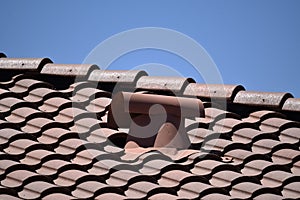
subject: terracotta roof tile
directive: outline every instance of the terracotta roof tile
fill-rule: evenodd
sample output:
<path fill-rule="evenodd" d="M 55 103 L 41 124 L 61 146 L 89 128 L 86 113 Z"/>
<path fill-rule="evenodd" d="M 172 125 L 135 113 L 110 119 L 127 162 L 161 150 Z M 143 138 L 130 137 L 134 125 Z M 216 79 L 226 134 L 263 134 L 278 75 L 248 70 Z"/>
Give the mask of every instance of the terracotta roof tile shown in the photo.
<path fill-rule="evenodd" d="M 291 173 L 279 170 L 275 170 L 270 172 L 269 172 L 264 175 L 261 181 L 262 184 L 267 187 L 274 188 L 280 187 L 288 184 L 289 183 L 300 180 L 300 176 L 295 176 Z"/>
<path fill-rule="evenodd" d="M 18 193 L 19 197 L 26 199 L 40 199 L 49 194 L 50 194 L 55 191 L 55 192 L 59 192 L 64 193 L 65 188 L 60 188 L 57 186 L 53 184 L 47 182 L 41 181 L 35 181 L 24 186 L 24 188 Z"/>
<path fill-rule="evenodd" d="M 52 64 L 47 64 L 44 66 L 43 67 L 41 71 L 41 74 L 52 75 L 71 76 L 87 76 L 94 70 L 99 69 L 99 67 L 95 65 L 81 64 L 80 65 L 76 64 L 63 64 L 65 65 L 59 64 L 54 64 L 50 63 Z"/>
<path fill-rule="evenodd" d="M 46 64 L 47 59 L 1 59 L 0 99 L 0 199 L 24 198 L 29 199 L 156 199 L 282 199 L 299 198 L 300 156 L 299 118 L 297 114 L 298 99 L 291 98 L 291 94 L 283 93 L 248 92 L 241 85 L 212 85 L 200 84 L 186 78 L 150 77 L 143 71 L 107 71 L 97 70 L 94 66 Z M 141 146 L 128 136 L 140 129 L 132 129 L 131 121 L 145 124 L 149 118 L 149 108 L 158 103 L 165 109 L 155 110 L 155 114 L 166 113 L 169 117 L 169 121 L 161 124 L 165 129 L 158 134 L 150 147 Z M 177 131 L 183 134 L 188 142 L 186 146 L 163 146 L 167 133 Z M 117 124 L 111 120 L 118 116 L 129 119 L 123 124 Z M 175 129 L 179 122 L 183 125 L 180 129 Z M 221 104 L 213 103 L 213 100 L 221 101 Z M 116 113 L 112 114 L 112 109 L 115 105 Z M 226 104 L 227 109 L 221 105 L 222 101 Z M 23 69 L 22 62 L 26 65 Z"/>
<path fill-rule="evenodd" d="M 87 181 L 77 185 L 77 186 L 75 190 L 72 193 L 73 196 L 78 198 L 83 199 L 93 198 L 102 194 L 109 192 L 121 195 L 122 193 L 121 189 L 120 189 L 116 187 L 112 187 L 106 184 L 102 183 L 98 181 Z M 114 198 L 113 195 L 108 198 Z"/>
<path fill-rule="evenodd" d="M 284 197 L 294 198 L 296 199 L 300 197 L 300 194 L 299 189 L 300 185 L 299 182 L 295 182 L 291 183 L 283 187 L 282 193 Z"/>
<path fill-rule="evenodd" d="M 191 83 L 195 82 L 194 80 L 190 78 L 172 77 L 161 77 L 147 76 L 143 76 L 137 81 L 136 86 L 136 88 L 141 90 L 158 91 L 170 91 L 175 94 L 182 94 L 185 89 L 189 83 Z"/>
<path fill-rule="evenodd" d="M 19 70 L 24 72 L 24 70 L 39 71 L 40 71 L 43 66 L 48 63 L 52 63 L 52 61 L 50 59 L 46 58 L 21 58 L 23 59 L 15 58 L 5 58 L 2 53 L 2 55 L 0 59 L 0 69 L 4 70 L 5 69 L 15 70 Z"/>
<path fill-rule="evenodd" d="M 197 97 L 205 99 L 223 99 L 229 101 L 233 101 L 234 98 L 237 93 L 242 90 L 245 90 L 243 86 L 239 85 L 232 85 L 212 84 L 204 84 L 194 83 L 190 83 L 185 89 L 185 90 L 183 94 L 184 96 L 188 96 Z"/>
<path fill-rule="evenodd" d="M 300 111 L 300 98 L 289 98 L 284 102 L 282 110 L 283 108 L 283 110 L 292 111 Z"/>
<path fill-rule="evenodd" d="M 275 194 L 280 195 L 280 192 L 276 190 L 269 188 L 263 186 L 259 184 L 248 182 L 243 182 L 233 186 L 231 191 L 230 194 L 230 195 L 235 197 L 236 198 L 245 199 L 249 198 L 253 198 L 262 194 L 267 193 Z"/>
<path fill-rule="evenodd" d="M 284 103 L 288 98 L 292 97 L 292 95 L 288 93 L 273 93 L 261 92 L 245 91 L 241 91 L 239 92 L 238 92 L 234 99 L 234 103 L 251 105 L 264 106 L 279 108 L 283 108 L 282 107 Z"/>
<path fill-rule="evenodd" d="M 125 85 L 130 86 L 128 85 L 134 86 L 139 79 L 143 76 L 147 76 L 148 75 L 145 71 L 139 70 L 95 70 L 93 71 L 92 71 L 88 79 L 90 81 L 104 83 L 115 83 L 120 84 L 119 87 L 121 87 Z"/>

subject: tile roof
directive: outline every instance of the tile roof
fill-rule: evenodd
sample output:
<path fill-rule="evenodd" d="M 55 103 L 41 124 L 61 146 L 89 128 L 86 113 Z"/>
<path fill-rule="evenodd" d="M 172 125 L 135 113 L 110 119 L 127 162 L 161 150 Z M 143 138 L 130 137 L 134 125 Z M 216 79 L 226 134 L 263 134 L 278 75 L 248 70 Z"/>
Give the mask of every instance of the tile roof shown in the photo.
<path fill-rule="evenodd" d="M 192 79 L 176 77 L 151 77 L 144 71 L 118 71 L 100 70 L 96 65 L 67 65 L 53 64 L 50 59 L 21 59 L 8 58 L 0 52 L 0 199 L 148 199 L 300 199 L 300 100 L 287 93 L 271 93 L 247 91 L 242 85 L 209 85 L 197 83 Z"/>

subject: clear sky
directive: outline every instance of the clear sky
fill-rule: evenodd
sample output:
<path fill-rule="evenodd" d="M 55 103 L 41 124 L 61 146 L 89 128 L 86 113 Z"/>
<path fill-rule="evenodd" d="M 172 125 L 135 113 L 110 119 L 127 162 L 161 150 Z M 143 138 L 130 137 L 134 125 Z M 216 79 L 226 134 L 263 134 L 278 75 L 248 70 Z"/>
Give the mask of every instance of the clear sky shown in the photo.
<path fill-rule="evenodd" d="M 91 50 L 107 38 L 120 32 L 135 28 L 148 27 L 161 27 L 176 30 L 192 38 L 204 47 L 217 65 L 225 84 L 241 84 L 248 90 L 267 91 L 290 92 L 296 97 L 300 97 L 300 1 L 294 0 L 211 0 L 202 1 L 182 0 L 121 1 L 110 0 L 80 1 L 69 0 L 31 1 L 0 0 L 0 51 L 5 53 L 9 57 L 50 57 L 54 63 L 82 63 Z M 147 63 L 158 63 L 174 68 L 185 76 L 193 77 L 201 82 L 190 69 L 189 63 L 175 55 L 156 50 L 142 50 L 124 55 L 112 64 L 111 69 L 127 69 Z"/>

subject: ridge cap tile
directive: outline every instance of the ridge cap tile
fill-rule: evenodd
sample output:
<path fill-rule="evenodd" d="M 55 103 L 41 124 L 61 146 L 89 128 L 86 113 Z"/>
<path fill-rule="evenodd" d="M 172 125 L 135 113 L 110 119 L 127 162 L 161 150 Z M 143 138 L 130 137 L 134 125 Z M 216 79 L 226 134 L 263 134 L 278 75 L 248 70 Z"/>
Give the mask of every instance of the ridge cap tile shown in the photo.
<path fill-rule="evenodd" d="M 269 92 L 249 91 L 239 91 L 236 95 L 233 101 L 233 103 L 248 105 L 253 106 L 264 106 L 277 108 L 281 109 L 285 101 L 289 98 L 293 97 L 292 94 L 283 92 Z"/>
<path fill-rule="evenodd" d="M 56 64 L 50 63 L 45 65 L 44 65 L 40 73 L 43 75 L 51 75 L 62 76 L 77 77 L 82 77 L 82 76 L 87 78 L 92 71 L 100 68 L 96 65 L 90 64 Z"/>
<path fill-rule="evenodd" d="M 190 83 L 185 89 L 183 93 L 184 96 L 191 96 L 208 99 L 224 99 L 228 101 L 232 102 L 236 94 L 240 91 L 242 91 L 246 89 L 241 85 L 221 84 L 214 84 L 194 83 Z"/>
<path fill-rule="evenodd" d="M 88 80 L 102 83 L 102 82 L 115 83 L 120 83 L 133 84 L 135 85 L 138 80 L 142 77 L 144 76 L 148 76 L 147 72 L 143 70 L 93 70 L 89 76 Z"/>
<path fill-rule="evenodd" d="M 288 98 L 284 103 L 282 109 L 282 110 L 289 111 L 295 111 L 299 112 L 300 110 L 300 98 Z"/>
<path fill-rule="evenodd" d="M 3 57 L 1 58 L 0 59 L 0 69 L 4 70 L 16 70 L 29 71 L 33 71 L 40 72 L 42 67 L 46 65 L 48 63 L 52 63 L 52 61 L 48 58 L 9 58 Z"/>
<path fill-rule="evenodd" d="M 194 82 L 196 81 L 191 78 L 176 77 L 160 76 L 144 76 L 140 77 L 136 84 L 136 88 L 139 90 L 159 91 L 172 92 L 170 93 L 178 94 L 182 94 L 187 86 L 191 83 L 196 83 Z"/>

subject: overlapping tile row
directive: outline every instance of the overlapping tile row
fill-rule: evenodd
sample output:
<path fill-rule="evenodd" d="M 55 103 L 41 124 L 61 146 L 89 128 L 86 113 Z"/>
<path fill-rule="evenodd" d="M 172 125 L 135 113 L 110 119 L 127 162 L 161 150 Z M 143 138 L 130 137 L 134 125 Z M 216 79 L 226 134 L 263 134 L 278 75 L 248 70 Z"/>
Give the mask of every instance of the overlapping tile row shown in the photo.
<path fill-rule="evenodd" d="M 298 111 L 297 100 L 284 93 L 277 94 L 249 93 L 242 86 L 200 85 L 189 79 L 179 79 L 173 85 L 174 78 L 167 79 L 148 77 L 144 71 L 129 72 L 123 71 L 111 71 L 106 74 L 92 65 L 84 71 L 80 70 L 82 66 L 49 64 L 49 60 L 46 68 L 36 60 L 23 62 L 36 70 L 19 70 L 22 65 L 22 59 L 17 62 L 0 59 L 7 73 L 12 71 L 10 79 L 0 82 L 0 199 L 70 199 L 74 198 L 85 199 L 212 199 L 296 199 L 300 197 L 298 189 L 300 185 L 300 123 L 289 118 L 290 114 Z M 198 98 L 203 101 L 205 116 L 185 119 L 186 131 L 191 143 L 189 149 L 140 148 L 124 150 L 128 132 L 123 129 L 113 128 L 108 125 L 108 115 L 115 87 L 122 91 L 151 94 Z M 55 81 L 58 76 L 70 80 L 64 87 L 57 86 Z M 220 102 L 224 100 L 229 108 L 225 111 Z M 219 105 L 210 103 L 214 98 Z"/>

